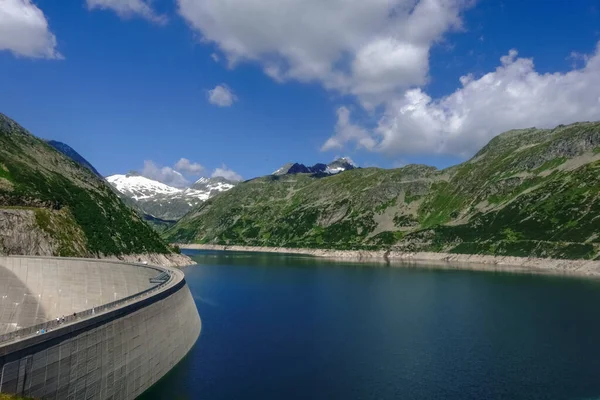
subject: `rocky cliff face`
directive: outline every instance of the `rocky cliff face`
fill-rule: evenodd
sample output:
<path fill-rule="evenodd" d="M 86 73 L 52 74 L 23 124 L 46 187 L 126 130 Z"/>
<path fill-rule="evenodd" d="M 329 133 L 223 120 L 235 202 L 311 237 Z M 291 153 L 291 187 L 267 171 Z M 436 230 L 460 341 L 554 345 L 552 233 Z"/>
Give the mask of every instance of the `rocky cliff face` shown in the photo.
<path fill-rule="evenodd" d="M 34 211 L 30 210 L 20 210 L 0 209 L 0 254 L 8 255 L 11 254 L 25 254 L 39 256 L 51 256 L 57 252 L 58 244 L 50 235 L 39 228 L 36 221 Z"/>
<path fill-rule="evenodd" d="M 65 256 L 88 256 L 86 238 L 84 233 L 66 210 L 52 210 L 44 208 L 26 208 L 16 207 L 14 208 L 0 208 L 0 248 L 3 254 L 46 256 L 60 255 Z"/>

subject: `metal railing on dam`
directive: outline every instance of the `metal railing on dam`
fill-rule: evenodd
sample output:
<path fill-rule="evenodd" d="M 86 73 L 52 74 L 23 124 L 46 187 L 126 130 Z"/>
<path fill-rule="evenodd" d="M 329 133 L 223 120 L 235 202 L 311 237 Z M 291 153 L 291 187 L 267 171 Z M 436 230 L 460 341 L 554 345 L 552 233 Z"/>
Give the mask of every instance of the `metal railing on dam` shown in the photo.
<path fill-rule="evenodd" d="M 173 275 L 167 269 L 156 266 L 149 266 L 142 264 L 130 264 L 133 265 L 149 268 L 159 271 L 162 274 L 168 275 L 168 279 L 159 283 L 154 286 L 140 292 L 109 303 L 105 304 L 62 317 L 57 317 L 58 321 L 54 319 L 31 326 L 22 328 L 11 332 L 0 335 L 0 346 L 7 342 L 19 340 L 36 335 L 45 334 L 63 326 L 83 320 L 91 316 L 99 315 L 108 310 L 133 302 L 137 301 L 159 290 L 169 284 L 173 280 Z"/>
<path fill-rule="evenodd" d="M 134 399 L 161 378 L 185 356 L 200 334 L 201 322 L 182 270 L 109 261 L 48 258 L 50 259 L 0 257 L 0 277 L 5 276 L 4 284 L 0 278 L 0 292 L 7 287 L 7 281 L 18 289 L 8 293 L 9 297 L 20 295 L 25 303 L 19 324 L 24 327 L 0 336 L 0 392 L 42 399 Z M 57 313 L 70 307 L 77 310 L 76 315 L 65 316 L 64 322 L 56 323 Z M 113 300 L 113 291 L 122 298 L 100 304 L 99 299 Z M 98 306 L 86 307 L 82 295 Z M 152 284 L 151 279 L 163 280 L 165 272 L 169 278 L 161 283 Z M 37 305 L 30 303 L 39 298 L 36 293 L 42 293 Z M 25 290 L 36 295 L 22 297 Z M 40 324 L 40 318 L 47 319 Z"/>

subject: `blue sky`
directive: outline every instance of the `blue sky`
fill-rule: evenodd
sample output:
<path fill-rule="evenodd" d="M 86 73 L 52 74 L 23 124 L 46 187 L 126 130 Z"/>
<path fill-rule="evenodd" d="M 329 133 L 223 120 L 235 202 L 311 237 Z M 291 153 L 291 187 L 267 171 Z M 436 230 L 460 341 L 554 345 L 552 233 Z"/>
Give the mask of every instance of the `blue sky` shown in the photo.
<path fill-rule="evenodd" d="M 144 169 L 149 176 L 172 184 L 174 170 L 179 170 L 191 181 L 202 175 L 237 173 L 245 178 L 268 174 L 290 160 L 310 164 L 348 155 L 360 165 L 389 168 L 415 162 L 444 167 L 466 159 L 493 136 L 508 129 L 533 126 L 551 127 L 561 123 L 600 119 L 600 3 L 595 0 L 560 1 L 372 0 L 286 0 L 153 0 L 5 0 L 0 3 L 0 109 L 40 137 L 62 141 L 72 146 L 106 175 Z M 190 163 L 174 165 L 183 157 Z"/>

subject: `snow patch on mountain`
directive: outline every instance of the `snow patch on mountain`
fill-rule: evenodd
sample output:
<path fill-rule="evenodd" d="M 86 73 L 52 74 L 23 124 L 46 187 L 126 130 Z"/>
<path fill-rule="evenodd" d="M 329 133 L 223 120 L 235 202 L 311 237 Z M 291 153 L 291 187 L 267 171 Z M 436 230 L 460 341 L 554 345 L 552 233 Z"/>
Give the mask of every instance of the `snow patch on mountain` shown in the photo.
<path fill-rule="evenodd" d="M 190 187 L 182 190 L 142 176 L 136 173 L 132 173 L 125 175 L 113 175 L 105 179 L 122 194 L 135 201 L 144 212 L 157 218 L 172 219 L 178 219 L 193 208 L 221 192 L 227 191 L 234 187 L 235 183 L 222 178 L 201 178 Z"/>
<path fill-rule="evenodd" d="M 232 189 L 237 183 L 221 177 L 207 178 L 202 177 L 197 181 L 188 189 L 185 190 L 192 196 L 205 200 L 211 197 L 220 192 L 223 192 Z"/>
<path fill-rule="evenodd" d="M 151 198 L 159 194 L 162 195 L 175 195 L 181 193 L 182 190 L 167 185 L 144 177 L 139 175 L 134 175 L 129 174 L 125 175 L 113 175 L 106 178 L 106 180 L 120 192 L 129 197 L 135 200 L 142 200 Z"/>
<path fill-rule="evenodd" d="M 287 173 L 289 169 L 293 164 L 294 163 L 289 163 L 284 165 L 272 173 L 271 175 L 283 175 Z"/>
<path fill-rule="evenodd" d="M 346 169 L 342 167 L 330 168 L 332 167 L 327 167 L 325 171 L 325 173 L 330 174 L 330 175 L 337 174 L 346 170 Z"/>

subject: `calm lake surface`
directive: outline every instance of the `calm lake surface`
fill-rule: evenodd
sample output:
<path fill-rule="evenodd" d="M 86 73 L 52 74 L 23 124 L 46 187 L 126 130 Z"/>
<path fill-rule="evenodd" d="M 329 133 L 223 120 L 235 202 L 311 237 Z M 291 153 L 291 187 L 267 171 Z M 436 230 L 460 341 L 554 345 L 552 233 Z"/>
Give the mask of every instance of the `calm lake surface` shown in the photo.
<path fill-rule="evenodd" d="M 302 257 L 240 253 L 190 252 L 199 265 L 186 269 L 186 278 L 197 304 L 203 324 L 200 338 L 187 357 L 141 398 L 147 399 L 436 399 L 600 399 L 600 282 L 579 279 L 503 273 L 370 266 L 350 263 L 337 263 Z"/>

